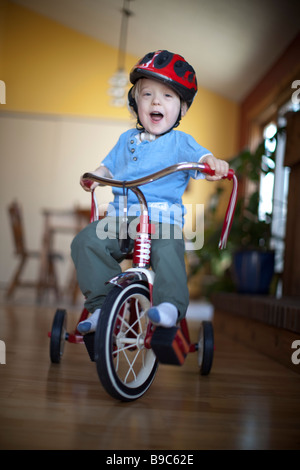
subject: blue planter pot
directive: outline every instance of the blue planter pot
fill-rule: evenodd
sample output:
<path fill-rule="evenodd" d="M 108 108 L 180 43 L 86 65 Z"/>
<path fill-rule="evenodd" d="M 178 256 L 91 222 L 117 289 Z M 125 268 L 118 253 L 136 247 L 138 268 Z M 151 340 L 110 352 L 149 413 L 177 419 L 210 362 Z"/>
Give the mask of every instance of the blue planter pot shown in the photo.
<path fill-rule="evenodd" d="M 274 273 L 274 269 L 275 255 L 273 251 L 262 252 L 254 250 L 240 251 L 235 253 L 233 261 L 233 265 L 235 282 L 238 292 L 248 294 L 268 294 L 270 286 Z"/>

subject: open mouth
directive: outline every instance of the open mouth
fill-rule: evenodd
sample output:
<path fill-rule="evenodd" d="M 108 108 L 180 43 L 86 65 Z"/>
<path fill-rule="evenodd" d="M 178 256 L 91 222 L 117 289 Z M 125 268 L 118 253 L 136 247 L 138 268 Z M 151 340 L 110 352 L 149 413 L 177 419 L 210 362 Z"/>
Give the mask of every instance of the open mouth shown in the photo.
<path fill-rule="evenodd" d="M 158 122 L 163 118 L 163 114 L 159 112 L 158 112 L 155 111 L 150 113 L 150 118 L 151 116 L 152 121 L 157 122 Z"/>

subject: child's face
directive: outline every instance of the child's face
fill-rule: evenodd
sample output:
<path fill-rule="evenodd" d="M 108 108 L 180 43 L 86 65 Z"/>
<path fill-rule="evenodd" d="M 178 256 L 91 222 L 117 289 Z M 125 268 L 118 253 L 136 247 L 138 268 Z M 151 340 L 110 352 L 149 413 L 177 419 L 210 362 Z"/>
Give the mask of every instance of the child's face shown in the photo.
<path fill-rule="evenodd" d="M 161 82 L 151 79 L 141 78 L 140 91 L 137 98 L 138 113 L 140 121 L 147 132 L 156 135 L 160 135 L 171 129 L 176 122 L 178 117 L 181 105 L 180 99 L 176 92 L 171 88 Z"/>

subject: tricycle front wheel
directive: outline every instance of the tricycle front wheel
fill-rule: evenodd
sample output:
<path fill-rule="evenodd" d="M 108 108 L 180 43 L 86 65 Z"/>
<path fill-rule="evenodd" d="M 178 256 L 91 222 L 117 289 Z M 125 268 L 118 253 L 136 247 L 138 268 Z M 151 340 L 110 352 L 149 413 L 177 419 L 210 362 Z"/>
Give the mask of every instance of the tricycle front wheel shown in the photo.
<path fill-rule="evenodd" d="M 99 378 L 106 391 L 113 397 L 122 401 L 131 401 L 141 397 L 150 386 L 155 376 L 158 364 L 154 352 L 144 344 L 149 322 L 146 312 L 150 306 L 149 287 L 142 284 L 134 283 L 121 290 L 117 285 L 111 290 L 102 306 L 101 313 L 98 323 L 95 338 L 95 358 Z"/>

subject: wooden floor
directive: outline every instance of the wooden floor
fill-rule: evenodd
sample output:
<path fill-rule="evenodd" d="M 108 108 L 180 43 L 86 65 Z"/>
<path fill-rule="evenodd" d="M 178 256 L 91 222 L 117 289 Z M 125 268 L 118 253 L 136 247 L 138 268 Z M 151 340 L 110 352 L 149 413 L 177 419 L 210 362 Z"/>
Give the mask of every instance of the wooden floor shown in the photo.
<path fill-rule="evenodd" d="M 104 449 L 108 450 L 135 449 L 172 450 L 225 449 L 300 449 L 300 375 L 264 356 L 217 333 L 215 338 L 216 346 L 214 362 L 211 374 L 206 377 L 199 376 L 196 354 L 190 354 L 183 366 L 161 366 L 149 391 L 139 400 L 128 404 L 116 401 L 106 394 L 99 381 L 94 363 L 90 361 L 84 346 L 67 343 L 61 365 L 51 365 L 49 358 L 49 340 L 47 336 L 56 308 L 19 302 L 7 304 L 0 305 L 0 339 L 6 343 L 6 364 L 0 365 L 0 449 Z M 68 324 L 70 331 L 74 326 L 81 309 L 68 310 Z M 191 335 L 197 340 L 199 320 L 189 320 Z"/>

